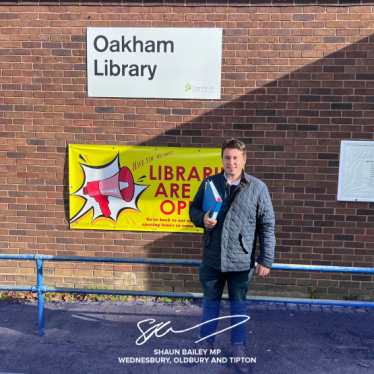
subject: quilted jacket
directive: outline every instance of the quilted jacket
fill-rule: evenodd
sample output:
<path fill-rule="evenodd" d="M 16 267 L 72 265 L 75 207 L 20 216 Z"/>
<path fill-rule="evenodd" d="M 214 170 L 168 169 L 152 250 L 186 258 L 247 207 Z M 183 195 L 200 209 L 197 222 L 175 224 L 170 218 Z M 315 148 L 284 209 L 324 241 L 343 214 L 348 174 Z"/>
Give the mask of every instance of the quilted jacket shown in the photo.
<path fill-rule="evenodd" d="M 258 263 L 270 268 L 274 260 L 275 238 L 274 231 L 275 221 L 273 208 L 267 187 L 262 181 L 243 172 L 239 186 L 230 199 L 230 186 L 222 172 L 206 179 L 202 182 L 194 199 L 190 206 L 190 219 L 197 227 L 204 228 L 204 240 L 203 263 L 223 272 L 232 272 L 248 270 L 254 267 L 255 261 L 255 251 L 257 236 L 258 234 L 260 245 L 260 254 L 257 260 Z M 206 180 L 212 180 L 223 201 L 220 211 L 217 217 L 217 225 L 211 232 L 206 231 L 203 222 L 204 213 L 202 209 Z"/>

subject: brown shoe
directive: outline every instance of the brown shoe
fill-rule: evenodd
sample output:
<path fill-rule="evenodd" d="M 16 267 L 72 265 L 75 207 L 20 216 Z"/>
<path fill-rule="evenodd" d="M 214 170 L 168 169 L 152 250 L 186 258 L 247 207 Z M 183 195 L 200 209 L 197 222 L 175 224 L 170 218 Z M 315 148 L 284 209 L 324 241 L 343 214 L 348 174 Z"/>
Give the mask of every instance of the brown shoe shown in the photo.
<path fill-rule="evenodd" d="M 183 364 L 186 366 L 193 366 L 200 363 L 206 363 L 206 358 L 210 356 L 210 350 L 214 350 L 214 345 L 209 342 L 205 340 L 198 342 L 195 348 L 190 350 L 191 352 L 185 356 L 184 355 L 184 360 Z"/>
<path fill-rule="evenodd" d="M 239 344 L 237 345 L 233 345 L 233 356 L 235 360 L 234 362 L 237 370 L 239 374 L 249 374 L 252 372 L 250 363 L 245 360 L 247 356 L 245 352 L 245 348 L 243 344 Z"/>

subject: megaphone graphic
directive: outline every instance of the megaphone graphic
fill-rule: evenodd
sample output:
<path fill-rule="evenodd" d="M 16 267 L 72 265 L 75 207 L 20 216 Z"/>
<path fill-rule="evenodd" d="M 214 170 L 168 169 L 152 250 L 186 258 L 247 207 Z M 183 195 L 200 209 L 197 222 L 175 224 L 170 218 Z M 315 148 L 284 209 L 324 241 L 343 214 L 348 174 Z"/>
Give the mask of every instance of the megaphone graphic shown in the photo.
<path fill-rule="evenodd" d="M 86 187 L 83 188 L 83 194 L 88 195 L 93 198 L 98 202 L 103 213 L 106 217 L 110 217 L 111 213 L 109 206 L 108 196 L 110 196 L 125 200 L 127 202 L 131 201 L 134 195 L 134 182 L 133 177 L 130 170 L 126 167 L 122 167 L 118 173 L 111 177 L 103 180 L 88 182 Z"/>

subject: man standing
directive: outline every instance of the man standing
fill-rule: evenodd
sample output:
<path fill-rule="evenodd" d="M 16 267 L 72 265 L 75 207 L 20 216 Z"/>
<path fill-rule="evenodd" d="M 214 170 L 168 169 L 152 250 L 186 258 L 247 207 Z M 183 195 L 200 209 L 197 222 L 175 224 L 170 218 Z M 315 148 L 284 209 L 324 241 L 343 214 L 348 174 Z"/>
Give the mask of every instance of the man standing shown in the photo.
<path fill-rule="evenodd" d="M 248 315 L 246 296 L 255 265 L 255 251 L 257 234 L 260 242 L 260 254 L 257 260 L 256 274 L 261 277 L 268 275 L 274 259 L 275 238 L 274 233 L 275 220 L 272 204 L 266 185 L 258 179 L 245 173 L 243 169 L 246 162 L 246 155 L 245 144 L 237 139 L 229 139 L 223 143 L 221 154 L 224 171 L 208 178 L 202 182 L 194 199 L 190 206 L 190 217 L 195 226 L 204 228 L 204 247 L 202 263 L 199 269 L 200 280 L 204 291 L 203 323 L 218 318 L 223 290 L 227 280 L 230 303 L 231 315 Z M 210 212 L 203 212 L 202 209 L 205 187 L 207 180 L 212 181 L 221 197 L 223 202 L 216 220 L 209 218 Z M 246 357 L 245 351 L 246 339 L 246 323 L 242 323 L 231 329 L 231 343 L 233 347 L 233 357 Z M 212 349 L 215 338 L 214 334 L 218 325 L 218 320 L 203 324 L 200 331 L 200 339 L 205 339 L 198 343 L 197 349 Z M 249 373 L 251 365 L 240 360 L 237 365 L 239 373 Z M 231 318 L 231 324 L 234 325 L 244 321 L 243 317 Z"/>

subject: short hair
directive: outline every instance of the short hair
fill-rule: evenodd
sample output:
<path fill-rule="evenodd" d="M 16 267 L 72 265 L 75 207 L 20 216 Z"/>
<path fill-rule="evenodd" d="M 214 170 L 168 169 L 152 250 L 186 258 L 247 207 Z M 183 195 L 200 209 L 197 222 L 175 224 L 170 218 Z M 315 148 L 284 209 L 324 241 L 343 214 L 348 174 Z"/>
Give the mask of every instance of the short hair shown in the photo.
<path fill-rule="evenodd" d="M 244 143 L 240 140 L 235 138 L 230 138 L 232 139 L 228 139 L 223 143 L 221 153 L 221 157 L 223 157 L 224 150 L 228 148 L 233 149 L 237 149 L 241 151 L 243 155 L 243 157 L 246 157 L 246 147 Z"/>

